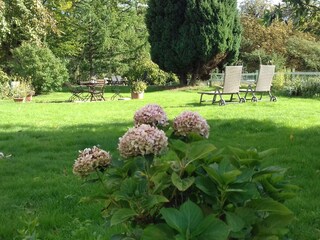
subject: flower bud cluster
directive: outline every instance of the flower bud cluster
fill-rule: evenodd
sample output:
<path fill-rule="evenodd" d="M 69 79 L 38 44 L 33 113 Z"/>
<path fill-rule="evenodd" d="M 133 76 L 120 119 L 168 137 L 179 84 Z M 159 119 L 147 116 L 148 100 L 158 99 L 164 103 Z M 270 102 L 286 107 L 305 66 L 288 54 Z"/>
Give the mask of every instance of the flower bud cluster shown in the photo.
<path fill-rule="evenodd" d="M 87 148 L 82 151 L 79 151 L 79 155 L 75 162 L 73 166 L 73 173 L 82 177 L 88 176 L 91 172 L 93 172 L 97 169 L 101 170 L 107 168 L 109 164 L 110 165 L 112 158 L 109 152 L 107 152 L 95 146 L 91 147 L 93 148 Z"/>
<path fill-rule="evenodd" d="M 167 147 L 168 143 L 168 139 L 163 131 L 155 127 L 145 124 L 140 125 L 132 128 L 127 131 L 119 140 L 118 148 L 121 156 L 125 158 L 137 156 L 141 155 L 145 155 L 152 154 L 157 155 L 161 152 Z"/>
<path fill-rule="evenodd" d="M 209 136 L 209 132 L 210 128 L 205 119 L 201 117 L 198 113 L 189 111 L 185 111 L 175 118 L 173 124 L 174 133 L 179 136 L 187 136 L 187 134 L 192 133 L 196 133 L 206 138 L 210 137 Z"/>
<path fill-rule="evenodd" d="M 134 119 L 135 125 L 148 124 L 152 126 L 164 126 L 168 125 L 168 120 L 166 114 L 162 108 L 158 105 L 156 104 L 149 104 L 135 112 Z"/>

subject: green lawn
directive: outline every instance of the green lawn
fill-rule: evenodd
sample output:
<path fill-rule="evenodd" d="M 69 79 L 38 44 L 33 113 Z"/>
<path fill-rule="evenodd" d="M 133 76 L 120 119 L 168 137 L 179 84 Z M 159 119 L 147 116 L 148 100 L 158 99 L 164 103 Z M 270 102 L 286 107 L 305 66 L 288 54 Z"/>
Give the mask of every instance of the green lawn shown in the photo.
<path fill-rule="evenodd" d="M 278 153 L 269 159 L 270 163 L 289 168 L 287 177 L 302 188 L 296 198 L 287 202 L 287 206 L 295 212 L 297 218 L 291 228 L 291 239 L 320 239 L 320 205 L 318 200 L 320 193 L 319 183 L 320 173 L 320 99 L 309 99 L 278 97 L 278 102 L 269 102 L 265 97 L 262 102 L 239 104 L 234 103 L 221 107 L 209 104 L 198 105 L 199 95 L 193 90 L 170 90 L 145 93 L 145 98 L 141 100 L 76 103 L 63 102 L 71 95 L 67 93 L 56 93 L 35 97 L 32 103 L 15 103 L 11 101 L 0 101 L 0 151 L 13 157 L 0 160 L 0 240 L 21 239 L 35 232 L 40 239 L 108 239 L 111 229 L 106 229 L 100 212 L 102 206 L 98 203 L 79 203 L 81 198 L 99 191 L 99 186 L 82 185 L 82 181 L 72 174 L 72 166 L 79 150 L 99 144 L 103 149 L 116 153 L 118 140 L 133 123 L 133 115 L 135 111 L 148 103 L 156 103 L 162 106 L 171 120 L 185 110 L 197 111 L 207 120 L 211 128 L 210 139 L 217 147 L 234 146 L 243 148 L 256 147 L 259 151 L 274 147 L 278 148 Z M 112 94 L 107 92 L 106 97 L 110 98 Z"/>

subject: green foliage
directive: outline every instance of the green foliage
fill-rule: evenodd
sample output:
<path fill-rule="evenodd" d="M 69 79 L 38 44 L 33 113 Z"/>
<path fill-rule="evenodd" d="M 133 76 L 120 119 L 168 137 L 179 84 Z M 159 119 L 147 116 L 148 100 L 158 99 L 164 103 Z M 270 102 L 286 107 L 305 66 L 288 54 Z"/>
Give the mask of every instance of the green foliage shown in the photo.
<path fill-rule="evenodd" d="M 58 0 L 53 1 L 45 1 L 45 7 L 49 10 L 50 14 L 56 21 L 57 33 L 50 32 L 46 38 L 46 42 L 55 55 L 61 58 L 66 58 L 68 59 L 76 54 L 80 45 L 75 36 L 77 33 L 74 28 L 75 21 L 73 15 L 74 6 L 76 1 L 74 0 Z"/>
<path fill-rule="evenodd" d="M 305 39 L 302 39 L 298 37 L 294 37 L 290 38 L 287 45 L 288 51 L 288 65 L 296 69 L 296 70 L 305 71 L 320 71 L 320 47 L 319 42 Z"/>
<path fill-rule="evenodd" d="M 0 70 L 0 83 L 4 83 L 9 82 L 10 79 L 8 75 L 1 69 Z"/>
<path fill-rule="evenodd" d="M 9 77 L 5 72 L 0 69 L 0 99 L 6 98 L 9 97 L 10 93 Z"/>
<path fill-rule="evenodd" d="M 285 65 L 285 59 L 283 56 L 279 55 L 276 53 L 268 53 L 263 49 L 259 49 L 251 52 L 245 53 L 244 51 L 241 55 L 241 58 L 248 72 L 254 72 L 258 69 L 260 64 L 269 64 L 271 63 L 277 66 L 278 69 L 282 69 Z"/>
<path fill-rule="evenodd" d="M 181 84 L 187 84 L 187 75 L 191 74 L 191 84 L 194 84 L 196 79 L 209 74 L 210 70 L 222 65 L 226 62 L 231 62 L 237 58 L 240 41 L 240 36 L 241 32 L 235 0 L 231 0 L 219 2 L 215 1 L 201 1 L 187 0 L 181 1 L 161 0 L 150 0 L 146 18 L 146 22 L 149 33 L 149 41 L 151 45 L 151 57 L 154 62 L 158 64 L 161 69 L 165 71 L 172 72 L 178 75 Z"/>
<path fill-rule="evenodd" d="M 140 1 L 132 1 L 120 4 L 116 1 L 98 0 L 77 1 L 70 10 L 73 22 L 68 30 L 72 37 L 69 46 L 73 43 L 77 46 L 76 51 L 72 53 L 71 60 L 69 64 L 69 68 L 72 76 L 77 80 L 84 80 L 91 76 L 96 75 L 103 77 L 113 75 L 111 74 L 123 75 L 131 69 L 136 59 L 145 54 L 147 49 L 147 33 L 145 29 L 144 19 L 145 5 Z M 67 39 L 71 36 L 63 36 Z"/>
<path fill-rule="evenodd" d="M 262 25 L 261 21 L 255 17 L 242 16 L 241 21 L 244 29 L 243 34 L 243 38 L 241 44 L 240 57 L 250 71 L 257 69 L 258 64 L 261 63 L 265 64 L 271 62 L 276 65 L 278 70 L 286 67 L 289 68 L 294 68 L 300 71 L 319 71 L 319 46 L 318 42 L 311 34 L 303 33 L 294 29 L 294 24 L 290 21 L 286 23 L 279 21 L 273 21 L 271 25 L 267 26 Z"/>
<path fill-rule="evenodd" d="M 62 61 L 55 57 L 51 51 L 46 47 L 40 47 L 33 43 L 24 43 L 18 48 L 14 49 L 13 54 L 12 70 L 15 74 L 24 78 L 29 78 L 37 94 L 44 92 L 48 92 L 53 90 L 57 90 L 61 89 L 62 83 L 68 80 L 68 76 L 66 68 Z"/>
<path fill-rule="evenodd" d="M 277 90 L 275 91 L 282 90 L 283 90 L 285 82 L 285 72 L 282 70 L 277 70 L 277 72 L 274 76 L 272 83 L 272 90 Z"/>
<path fill-rule="evenodd" d="M 264 26 L 259 19 L 252 17 L 246 16 L 242 16 L 241 21 L 243 28 L 243 35 L 241 43 L 240 58 L 244 63 L 247 67 L 248 71 L 254 71 L 259 68 L 259 64 L 267 64 L 272 63 L 277 66 L 277 69 L 282 69 L 286 62 L 287 51 L 286 47 L 288 38 L 292 35 L 292 23 L 286 24 L 279 21 L 275 21 L 269 26 Z"/>
<path fill-rule="evenodd" d="M 44 6 L 43 7 L 42 1 L 24 0 L 18 0 L 12 1 L 0 0 L 0 61 L 4 63 L 3 65 L 6 70 L 9 68 L 8 64 L 11 59 L 11 51 L 15 48 L 20 46 L 23 41 L 34 41 L 40 43 L 49 31 L 55 31 L 55 21 Z"/>
<path fill-rule="evenodd" d="M 9 97 L 11 92 L 11 88 L 10 87 L 9 82 L 7 82 L 1 83 L 0 81 L 0 99 L 5 99 Z"/>
<path fill-rule="evenodd" d="M 288 6 L 284 7 L 280 9 L 285 13 L 286 12 L 290 12 L 289 17 L 294 20 L 295 24 L 297 28 L 302 30 L 305 32 L 310 32 L 315 34 L 319 36 L 320 32 L 319 27 L 320 23 L 319 18 L 320 20 L 320 2 L 317 0 L 284 0 L 284 1 L 287 5 Z"/>
<path fill-rule="evenodd" d="M 218 149 L 211 143 L 203 139 L 200 135 L 190 134 L 185 137 L 177 137 L 168 127 L 169 146 L 167 152 L 159 156 L 146 155 L 124 159 L 113 160 L 112 165 L 102 173 L 98 173 L 98 178 L 104 187 L 104 200 L 105 206 L 103 213 L 111 226 L 122 224 L 127 225 L 128 232 L 117 239 L 156 239 L 161 235 L 170 240 L 179 239 L 253 239 L 280 238 L 288 234 L 288 226 L 294 218 L 293 214 L 283 203 L 294 196 L 298 188 L 288 182 L 285 176 L 286 169 L 275 166 L 266 166 L 263 160 L 273 154 L 275 149 L 259 152 L 255 149 L 242 150 L 238 148 Z M 93 183 L 98 181 L 92 178 L 87 181 Z M 135 229 L 134 233 L 128 229 Z M 102 196 L 97 196 L 98 200 Z"/>
<path fill-rule="evenodd" d="M 140 80 L 135 81 L 131 82 L 131 91 L 135 93 L 140 93 L 144 92 L 147 87 L 147 84 L 144 82 Z"/>
<path fill-rule="evenodd" d="M 145 81 L 150 85 L 164 85 L 170 82 L 178 82 L 178 81 L 177 77 L 173 74 L 167 73 L 161 70 L 158 65 L 152 62 L 149 56 L 147 57 L 142 57 L 136 60 L 134 63 L 125 74 L 125 75 L 129 80 L 131 79 L 135 79 L 144 78 L 145 75 L 145 77 L 144 81 Z"/>
<path fill-rule="evenodd" d="M 285 93 L 289 96 L 295 96 L 312 97 L 316 97 L 320 96 L 320 77 L 314 77 L 304 78 L 297 77 L 286 80 L 284 89 Z"/>
<path fill-rule="evenodd" d="M 27 216 L 20 217 L 20 218 L 23 223 L 23 228 L 17 230 L 20 236 L 20 239 L 27 240 L 40 240 L 40 239 L 37 232 L 37 228 L 39 225 L 39 218 L 36 216 L 32 216 L 35 214 L 31 212 L 27 214 L 25 215 Z"/>

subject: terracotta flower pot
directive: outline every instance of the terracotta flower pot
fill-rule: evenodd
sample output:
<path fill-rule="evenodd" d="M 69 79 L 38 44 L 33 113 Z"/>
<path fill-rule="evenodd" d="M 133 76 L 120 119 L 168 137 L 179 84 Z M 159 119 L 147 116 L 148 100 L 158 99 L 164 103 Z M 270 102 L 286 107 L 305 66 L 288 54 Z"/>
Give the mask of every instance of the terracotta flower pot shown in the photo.
<path fill-rule="evenodd" d="M 27 95 L 25 99 L 26 102 L 28 102 L 32 101 L 32 95 Z"/>
<path fill-rule="evenodd" d="M 24 102 L 25 100 L 25 98 L 23 97 L 16 97 L 12 99 L 16 102 Z"/>
<path fill-rule="evenodd" d="M 144 95 L 144 92 L 139 93 L 131 92 L 131 98 L 134 99 L 143 99 Z"/>

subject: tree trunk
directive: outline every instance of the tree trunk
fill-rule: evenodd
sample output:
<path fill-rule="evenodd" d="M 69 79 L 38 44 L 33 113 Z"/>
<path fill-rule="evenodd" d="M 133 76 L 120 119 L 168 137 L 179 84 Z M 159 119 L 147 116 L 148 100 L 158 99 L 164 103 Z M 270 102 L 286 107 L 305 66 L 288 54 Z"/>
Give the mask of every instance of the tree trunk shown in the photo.
<path fill-rule="evenodd" d="M 194 86 L 196 83 L 197 77 L 198 79 L 198 74 L 197 73 L 193 73 L 191 77 L 191 79 L 189 85 Z"/>
<path fill-rule="evenodd" d="M 182 86 L 186 86 L 188 83 L 187 78 L 187 74 L 183 73 L 182 73 L 178 75 L 179 77 L 180 85 Z"/>

